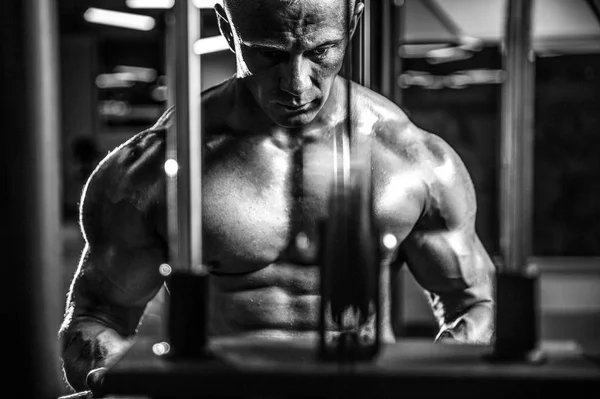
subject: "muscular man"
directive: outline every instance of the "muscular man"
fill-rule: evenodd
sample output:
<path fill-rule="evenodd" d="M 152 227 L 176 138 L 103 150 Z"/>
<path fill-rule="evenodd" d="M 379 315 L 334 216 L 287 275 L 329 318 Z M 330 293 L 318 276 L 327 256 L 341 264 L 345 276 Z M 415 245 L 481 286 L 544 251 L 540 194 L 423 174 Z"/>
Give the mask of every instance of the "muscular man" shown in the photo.
<path fill-rule="evenodd" d="M 210 303 L 213 308 L 210 326 L 212 334 L 254 334 L 283 340 L 316 333 L 319 307 L 319 271 L 310 250 L 299 250 L 296 238 L 302 232 L 309 242 L 315 241 L 316 221 L 326 216 L 332 173 L 332 140 L 338 129 L 346 129 L 347 82 L 338 75 L 348 43 L 348 29 L 353 32 L 364 8 L 362 2 L 350 2 L 352 13 L 348 13 L 348 0 L 225 0 L 224 7 L 216 6 L 220 29 L 237 58 L 237 75 L 203 93 L 202 100 L 206 120 L 203 201 L 205 248 L 204 258 L 213 272 Z M 456 153 L 441 138 L 415 127 L 395 104 L 366 88 L 353 85 L 350 116 L 355 127 L 373 139 L 372 148 L 375 220 L 383 234 L 393 234 L 398 244 L 383 255 L 382 281 L 389 282 L 405 263 L 429 295 L 440 329 L 436 340 L 469 343 L 489 343 L 493 330 L 493 276 L 494 268 L 475 231 L 476 198 L 470 176 Z M 87 243 L 69 293 L 65 318 L 62 328 L 64 371 L 69 384 L 77 390 L 86 389 L 86 377 L 91 370 L 114 365 L 132 345 L 144 308 L 164 284 L 158 266 L 167 260 L 165 185 L 164 172 L 166 126 L 171 118 L 168 112 L 154 127 L 139 134 L 110 153 L 99 165 L 86 185 L 81 202 L 81 227 Z M 387 283 L 383 285 L 383 339 L 393 341 Z"/>

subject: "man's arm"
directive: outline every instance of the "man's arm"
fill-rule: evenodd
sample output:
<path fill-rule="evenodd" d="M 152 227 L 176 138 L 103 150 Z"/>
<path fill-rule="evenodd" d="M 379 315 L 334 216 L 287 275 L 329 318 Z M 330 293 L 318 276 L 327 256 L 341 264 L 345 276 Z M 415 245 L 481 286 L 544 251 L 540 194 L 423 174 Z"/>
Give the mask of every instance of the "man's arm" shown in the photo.
<path fill-rule="evenodd" d="M 62 355 L 65 377 L 70 386 L 77 391 L 90 389 L 86 381 L 89 372 L 95 369 L 112 367 L 127 351 L 133 344 L 137 328 L 146 306 L 162 286 L 163 279 L 158 270 L 166 258 L 166 245 L 156 228 L 156 211 L 162 202 L 161 196 L 162 190 L 161 172 L 164 156 L 164 139 L 154 132 L 144 132 L 110 154 L 98 167 L 86 185 L 82 199 L 80 221 L 86 245 L 69 291 L 65 316 L 59 335 L 62 341 Z"/>
<path fill-rule="evenodd" d="M 490 344 L 494 330 L 494 281 L 495 267 L 475 232 L 476 200 L 473 184 L 463 162 L 452 148 L 437 136 L 427 133 L 424 140 L 426 157 L 423 161 L 425 186 L 427 190 L 423 213 L 418 223 L 402 245 L 405 259 L 417 282 L 429 292 L 433 309 L 440 328 L 436 341 L 482 344 Z"/>

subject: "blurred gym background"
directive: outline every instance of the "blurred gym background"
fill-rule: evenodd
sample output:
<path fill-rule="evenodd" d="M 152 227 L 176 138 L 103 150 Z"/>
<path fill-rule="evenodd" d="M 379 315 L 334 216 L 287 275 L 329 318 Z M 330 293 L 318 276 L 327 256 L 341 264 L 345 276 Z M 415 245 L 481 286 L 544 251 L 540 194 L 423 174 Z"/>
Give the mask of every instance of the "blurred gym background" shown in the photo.
<path fill-rule="evenodd" d="M 534 7 L 535 91 L 535 127 L 533 261 L 540 269 L 541 338 L 590 341 L 600 336 L 600 0 L 537 0 Z M 59 0 L 62 182 L 63 283 L 65 294 L 84 244 L 76 222 L 81 188 L 98 161 L 117 145 L 153 123 L 165 109 L 167 94 L 165 33 L 167 10 L 174 2 L 167 0 Z M 506 6 L 504 0 L 396 0 L 402 10 L 397 37 L 390 41 L 384 25 L 371 32 L 375 40 L 384 40 L 392 49 L 389 65 L 372 64 L 374 72 L 397 71 L 387 87 L 373 87 L 399 104 L 417 125 L 444 138 L 460 154 L 470 172 L 476 188 L 478 204 L 477 230 L 486 248 L 494 257 L 499 254 L 498 189 L 502 70 L 501 41 Z M 208 88 L 234 74 L 234 57 L 219 36 L 212 1 L 196 1 L 202 9 L 202 43 L 196 49 L 202 56 L 202 88 Z M 433 336 L 437 328 L 425 296 L 408 273 L 402 274 L 396 329 L 399 336 Z M 156 330 L 162 291 L 149 307 L 140 333 Z"/>

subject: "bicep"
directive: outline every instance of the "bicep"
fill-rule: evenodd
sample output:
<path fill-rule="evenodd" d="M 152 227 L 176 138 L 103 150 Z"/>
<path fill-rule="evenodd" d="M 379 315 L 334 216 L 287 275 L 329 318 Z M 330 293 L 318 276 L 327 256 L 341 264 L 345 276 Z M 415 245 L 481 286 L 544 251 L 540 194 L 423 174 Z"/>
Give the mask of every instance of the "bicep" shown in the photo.
<path fill-rule="evenodd" d="M 413 232 L 403 244 L 404 256 L 411 272 L 419 284 L 432 293 L 464 300 L 467 296 L 483 296 L 484 293 L 475 293 L 478 287 L 488 287 L 492 280 L 494 266 L 476 234 L 472 231 L 456 230 L 454 231 L 420 232 Z"/>
<path fill-rule="evenodd" d="M 160 209 L 161 199 L 159 190 L 153 190 L 161 182 L 153 183 L 152 176 L 157 175 L 152 169 L 145 172 L 144 185 L 135 183 L 135 173 L 140 173 L 139 162 L 133 160 L 128 168 L 123 159 L 130 159 L 118 153 L 103 163 L 90 179 L 82 197 L 80 224 L 86 245 L 70 290 L 68 310 L 73 318 L 94 318 L 124 334 L 129 334 L 134 331 L 146 305 L 160 289 L 163 279 L 159 272 L 159 267 L 166 259 L 167 249 L 165 241 L 158 231 L 155 210 Z M 146 204 L 159 204 L 152 208 Z"/>
<path fill-rule="evenodd" d="M 494 270 L 493 264 L 475 231 L 475 223 L 477 206 L 474 187 L 469 174 L 460 158 L 445 142 L 434 136 L 430 136 L 429 146 L 435 149 L 436 157 L 432 156 L 429 162 L 427 183 L 428 193 L 423 215 L 403 245 L 405 258 L 410 269 L 415 278 L 423 287 L 442 300 L 441 306 L 448 313 L 458 312 L 476 303 L 492 300 L 492 282 Z"/>
<path fill-rule="evenodd" d="M 158 248 L 125 248 L 116 244 L 107 248 L 97 247 L 88 244 L 85 249 L 77 272 L 74 278 L 70 294 L 70 303 L 73 319 L 93 319 L 113 328 L 123 335 L 129 335 L 134 332 L 145 309 L 146 304 L 154 297 L 162 285 L 163 279 L 158 270 L 163 255 Z"/>

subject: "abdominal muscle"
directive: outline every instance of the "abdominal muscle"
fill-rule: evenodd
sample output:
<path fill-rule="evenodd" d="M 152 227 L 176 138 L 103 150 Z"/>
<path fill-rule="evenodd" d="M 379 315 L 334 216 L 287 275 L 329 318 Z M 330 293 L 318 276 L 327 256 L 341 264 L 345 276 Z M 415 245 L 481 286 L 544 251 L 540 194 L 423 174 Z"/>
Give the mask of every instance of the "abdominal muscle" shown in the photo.
<path fill-rule="evenodd" d="M 314 266 L 274 263 L 259 270 L 243 274 L 215 275 L 211 276 L 210 310 L 210 332 L 212 336 L 253 336 L 281 340 L 316 337 L 319 326 L 320 303 L 319 288 L 319 268 Z M 385 341 L 394 341 L 389 321 L 389 317 L 383 317 L 384 322 L 382 336 Z M 384 313 L 388 307 L 383 306 Z M 327 326 L 328 331 L 332 328 Z"/>

